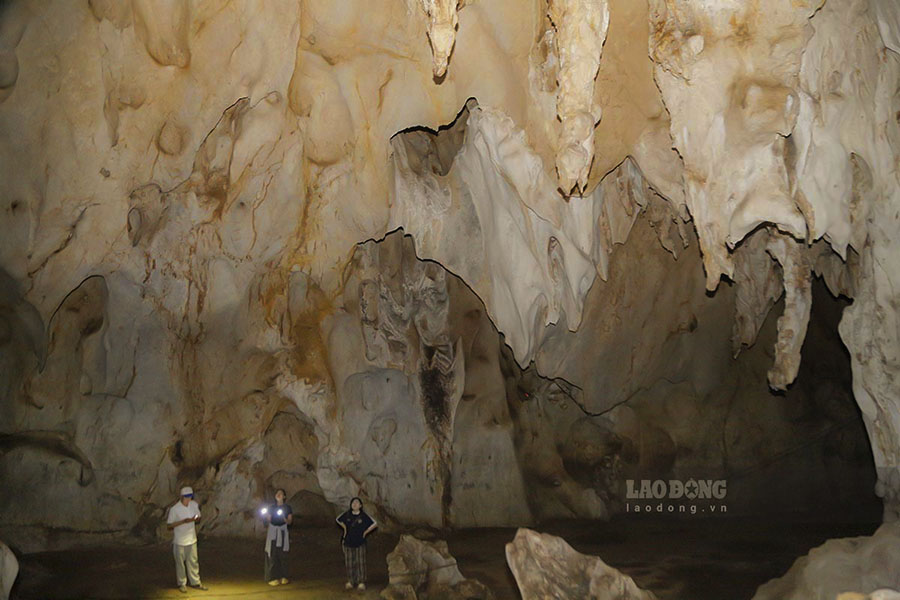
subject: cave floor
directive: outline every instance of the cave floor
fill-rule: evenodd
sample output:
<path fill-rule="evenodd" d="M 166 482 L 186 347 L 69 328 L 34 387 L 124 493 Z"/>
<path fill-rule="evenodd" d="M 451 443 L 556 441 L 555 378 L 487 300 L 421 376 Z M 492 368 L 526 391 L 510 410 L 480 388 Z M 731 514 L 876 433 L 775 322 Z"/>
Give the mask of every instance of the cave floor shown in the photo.
<path fill-rule="evenodd" d="M 210 591 L 181 594 L 172 585 L 174 574 L 170 545 L 120 546 L 29 554 L 21 557 L 21 572 L 11 598 L 20 600 L 53 599 L 223 598 L 286 599 L 376 598 L 387 583 L 386 557 L 398 540 L 396 535 L 378 534 L 373 537 L 368 550 L 369 590 L 345 592 L 342 557 L 336 531 L 330 529 L 294 528 L 292 538 L 291 584 L 271 588 L 262 581 L 263 540 L 202 538 L 199 546 L 201 575 Z M 640 587 L 653 591 L 662 600 L 678 599 L 713 600 L 751 598 L 759 584 L 783 574 L 797 558 L 829 538 L 869 535 L 877 528 L 877 523 L 815 521 L 806 519 L 691 518 L 669 519 L 633 515 L 617 517 L 610 522 L 562 522 L 543 525 L 539 530 L 561 536 L 577 550 L 596 555 L 633 577 Z M 446 538 L 464 576 L 479 579 L 494 591 L 499 600 L 520 598 L 505 561 L 504 545 L 514 537 L 515 529 L 479 529 L 452 532 Z"/>

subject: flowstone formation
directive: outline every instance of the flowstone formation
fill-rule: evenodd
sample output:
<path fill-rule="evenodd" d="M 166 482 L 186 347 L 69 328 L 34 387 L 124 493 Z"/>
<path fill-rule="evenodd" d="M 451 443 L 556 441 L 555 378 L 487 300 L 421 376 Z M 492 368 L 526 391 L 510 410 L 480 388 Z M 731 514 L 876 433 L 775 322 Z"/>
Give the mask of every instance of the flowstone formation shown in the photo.
<path fill-rule="evenodd" d="M 633 2 L 394 0 L 282 0 L 256 5 L 223 2 L 18 2 L 0 7 L 0 315 L 0 538 L 28 551 L 112 537 L 162 536 L 161 517 L 181 484 L 192 484 L 204 506 L 206 533 L 250 534 L 259 527 L 253 508 L 276 487 L 284 487 L 300 515 L 325 522 L 353 496 L 360 495 L 385 523 L 449 526 L 518 525 L 556 517 L 603 517 L 622 508 L 622 482 L 630 476 L 730 475 L 780 455 L 793 436 L 812 434 L 857 461 L 859 447 L 832 432 L 848 417 L 833 386 L 804 380 L 801 356 L 820 276 L 831 292 L 853 300 L 840 317 L 840 337 L 850 350 L 853 392 L 868 429 L 887 520 L 900 515 L 900 349 L 897 149 L 900 142 L 900 8 L 888 1 Z M 798 464 L 820 464 L 816 446 Z M 816 483 L 856 479 L 822 473 Z"/>
<path fill-rule="evenodd" d="M 898 247 L 885 228 L 895 227 L 898 198 L 895 159 L 900 133 L 897 120 L 898 54 L 894 44 L 897 6 L 863 0 L 841 4 L 817 2 L 763 2 L 712 7 L 701 2 L 668 3 L 651 1 L 651 54 L 656 64 L 655 76 L 670 114 L 673 143 L 684 161 L 686 198 L 700 238 L 709 290 L 717 287 L 720 275 L 734 276 L 739 288 L 751 286 L 737 310 L 741 343 L 753 342 L 753 328 L 773 294 L 767 273 L 778 263 L 786 302 L 779 326 L 775 363 L 767 378 L 774 388 L 783 389 L 794 380 L 809 313 L 811 277 L 821 274 L 832 290 L 855 299 L 840 327 L 853 361 L 855 397 L 862 410 L 872 443 L 887 519 L 897 518 L 897 376 L 900 333 L 894 308 Z M 735 276 L 736 260 L 764 262 Z M 760 228 L 738 250 L 730 253 L 749 233 Z M 882 317 L 861 319 L 861 312 Z"/>

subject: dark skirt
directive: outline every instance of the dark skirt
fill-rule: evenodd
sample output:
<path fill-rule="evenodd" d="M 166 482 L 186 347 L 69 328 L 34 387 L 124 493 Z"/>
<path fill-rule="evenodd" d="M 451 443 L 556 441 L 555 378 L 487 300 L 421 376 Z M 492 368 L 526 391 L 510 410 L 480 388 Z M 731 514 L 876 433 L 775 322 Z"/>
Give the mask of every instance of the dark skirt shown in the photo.
<path fill-rule="evenodd" d="M 271 552 L 266 554 L 265 565 L 265 581 L 279 580 L 283 578 L 288 578 L 287 571 L 287 559 L 288 553 L 284 551 L 282 547 L 277 546 L 272 542 Z"/>

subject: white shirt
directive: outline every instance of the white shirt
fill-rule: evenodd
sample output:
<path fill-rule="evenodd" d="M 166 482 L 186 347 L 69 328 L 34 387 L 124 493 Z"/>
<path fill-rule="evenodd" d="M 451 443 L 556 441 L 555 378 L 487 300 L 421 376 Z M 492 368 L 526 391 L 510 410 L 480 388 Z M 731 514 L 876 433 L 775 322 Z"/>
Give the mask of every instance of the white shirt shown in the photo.
<path fill-rule="evenodd" d="M 194 516 L 200 516 L 199 506 L 196 501 L 192 500 L 186 506 L 180 501 L 171 507 L 168 513 L 167 524 L 171 524 Z M 197 542 L 195 522 L 182 524 L 174 527 L 173 532 L 174 532 L 173 543 L 180 546 L 186 546 L 191 545 Z"/>

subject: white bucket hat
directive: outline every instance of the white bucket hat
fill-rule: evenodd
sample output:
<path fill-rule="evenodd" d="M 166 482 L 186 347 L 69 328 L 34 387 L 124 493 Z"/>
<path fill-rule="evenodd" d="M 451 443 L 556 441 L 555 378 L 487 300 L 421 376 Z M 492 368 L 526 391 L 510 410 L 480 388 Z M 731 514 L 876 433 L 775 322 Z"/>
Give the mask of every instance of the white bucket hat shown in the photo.
<path fill-rule="evenodd" d="M 187 486 L 186 486 L 181 489 L 180 495 L 183 496 L 193 496 L 193 491 L 191 487 Z"/>

